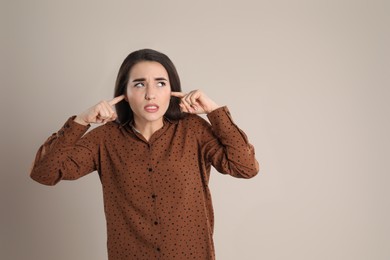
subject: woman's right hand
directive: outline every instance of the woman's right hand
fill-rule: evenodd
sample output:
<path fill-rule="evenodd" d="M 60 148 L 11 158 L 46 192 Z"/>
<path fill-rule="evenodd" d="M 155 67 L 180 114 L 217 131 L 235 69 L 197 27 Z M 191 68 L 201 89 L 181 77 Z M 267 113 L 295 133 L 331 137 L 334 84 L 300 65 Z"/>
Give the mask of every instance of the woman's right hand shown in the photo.
<path fill-rule="evenodd" d="M 103 123 L 103 124 L 108 122 L 113 121 L 117 118 L 117 115 L 113 107 L 116 104 L 124 99 L 125 98 L 124 94 L 109 101 L 102 101 L 80 114 L 76 116 L 74 120 L 75 122 L 83 125 L 87 125 L 93 123 Z"/>

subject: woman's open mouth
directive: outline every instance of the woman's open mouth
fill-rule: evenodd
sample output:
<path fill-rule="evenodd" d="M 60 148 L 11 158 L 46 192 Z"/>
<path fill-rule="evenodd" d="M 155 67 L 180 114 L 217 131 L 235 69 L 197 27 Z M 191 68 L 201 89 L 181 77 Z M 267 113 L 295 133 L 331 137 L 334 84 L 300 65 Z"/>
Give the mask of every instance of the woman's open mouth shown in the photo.
<path fill-rule="evenodd" d="M 149 104 L 145 106 L 144 109 L 146 112 L 153 113 L 158 111 L 159 107 L 158 105 L 154 104 Z"/>

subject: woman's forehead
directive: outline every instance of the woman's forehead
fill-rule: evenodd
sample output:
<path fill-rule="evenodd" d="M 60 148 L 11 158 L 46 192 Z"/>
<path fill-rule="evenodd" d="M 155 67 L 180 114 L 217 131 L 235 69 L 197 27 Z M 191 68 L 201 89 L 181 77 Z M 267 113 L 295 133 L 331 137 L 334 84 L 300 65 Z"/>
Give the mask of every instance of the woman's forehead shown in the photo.
<path fill-rule="evenodd" d="M 137 63 L 131 68 L 130 73 L 130 78 L 136 78 L 155 77 L 168 77 L 168 74 L 164 66 L 157 62 L 153 61 L 142 61 Z"/>

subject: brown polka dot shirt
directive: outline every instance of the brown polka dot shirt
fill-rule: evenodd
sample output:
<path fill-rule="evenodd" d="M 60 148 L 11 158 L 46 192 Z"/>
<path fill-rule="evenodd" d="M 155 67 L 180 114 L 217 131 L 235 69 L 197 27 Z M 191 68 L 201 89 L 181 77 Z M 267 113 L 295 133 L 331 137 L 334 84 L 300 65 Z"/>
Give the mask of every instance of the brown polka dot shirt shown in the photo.
<path fill-rule="evenodd" d="M 61 129 L 47 140 L 38 151 L 31 174 L 32 178 L 41 184 L 54 185 L 61 180 L 74 180 L 94 171 L 98 172 L 103 187 L 104 205 L 107 224 L 107 242 L 109 259 L 189 259 L 204 260 L 215 259 L 213 240 L 214 217 L 210 192 L 208 187 L 211 165 L 219 172 L 241 178 L 250 178 L 256 175 L 259 169 L 254 150 L 243 131 L 234 124 L 227 107 L 222 107 L 208 114 L 209 123 L 198 115 L 188 115 L 183 119 L 176 121 L 164 119 L 164 126 L 153 134 L 148 142 L 128 124 L 122 126 L 114 122 L 99 126 L 86 134 L 88 126 L 79 125 L 70 118 Z"/>

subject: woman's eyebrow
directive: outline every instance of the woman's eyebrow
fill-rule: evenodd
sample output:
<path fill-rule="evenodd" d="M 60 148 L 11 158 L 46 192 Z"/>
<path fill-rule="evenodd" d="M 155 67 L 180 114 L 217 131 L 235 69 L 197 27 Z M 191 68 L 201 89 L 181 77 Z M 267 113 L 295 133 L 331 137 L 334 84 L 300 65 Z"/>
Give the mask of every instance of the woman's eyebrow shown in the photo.
<path fill-rule="evenodd" d="M 166 78 L 162 77 L 157 77 L 159 78 L 155 78 L 155 81 L 168 81 Z"/>
<path fill-rule="evenodd" d="M 147 80 L 144 78 L 140 78 L 132 80 L 132 82 L 142 82 Z M 166 78 L 162 77 L 159 77 L 155 78 L 155 81 L 168 81 Z"/>
<path fill-rule="evenodd" d="M 144 78 L 137 78 L 139 79 L 135 79 L 131 82 L 141 82 L 147 80 Z"/>

